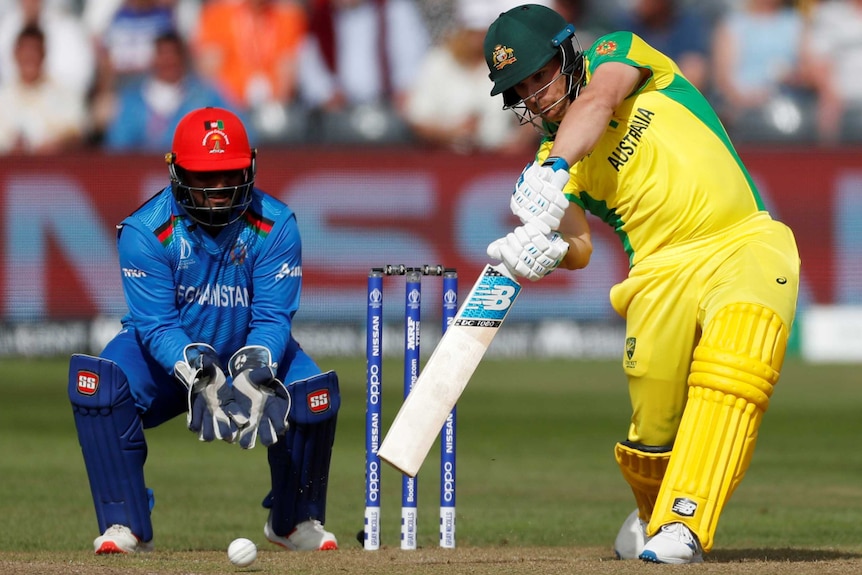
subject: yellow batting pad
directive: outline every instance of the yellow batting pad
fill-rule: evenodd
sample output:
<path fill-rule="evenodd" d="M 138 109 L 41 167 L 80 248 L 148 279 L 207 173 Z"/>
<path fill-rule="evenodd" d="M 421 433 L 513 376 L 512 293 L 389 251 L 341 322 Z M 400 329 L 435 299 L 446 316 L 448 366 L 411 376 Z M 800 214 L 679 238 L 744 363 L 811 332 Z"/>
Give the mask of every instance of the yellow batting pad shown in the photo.
<path fill-rule="evenodd" d="M 721 511 L 748 468 L 756 442 L 758 429 L 779 375 L 787 344 L 788 330 L 779 316 L 771 310 L 758 304 L 734 304 L 721 309 L 705 328 L 700 344 L 696 347 L 688 381 L 689 389 L 687 404 L 678 431 L 672 455 L 647 533 L 655 534 L 664 523 L 683 522 L 697 535 L 704 550 L 710 551 Z"/>
<path fill-rule="evenodd" d="M 638 508 L 640 518 L 646 522 L 650 520 L 659 490 L 667 468 L 671 453 L 669 447 L 661 451 L 651 447 L 649 452 L 638 448 L 633 444 L 627 443 L 617 443 L 615 447 L 615 458 L 620 467 L 622 474 L 632 489 Z"/>

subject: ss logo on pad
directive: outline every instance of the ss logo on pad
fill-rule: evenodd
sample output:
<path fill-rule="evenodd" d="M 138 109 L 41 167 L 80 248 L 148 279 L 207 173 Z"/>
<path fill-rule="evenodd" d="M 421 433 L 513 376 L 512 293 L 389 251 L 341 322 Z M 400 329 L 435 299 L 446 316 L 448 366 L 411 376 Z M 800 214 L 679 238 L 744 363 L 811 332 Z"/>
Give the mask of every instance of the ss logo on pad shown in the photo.
<path fill-rule="evenodd" d="M 321 413 L 329 409 L 330 405 L 329 391 L 324 389 L 308 394 L 307 399 L 309 409 L 313 414 Z"/>
<path fill-rule="evenodd" d="M 91 396 L 95 394 L 98 388 L 99 383 L 99 379 L 98 375 L 92 372 L 82 370 L 77 373 L 77 390 L 80 394 Z"/>

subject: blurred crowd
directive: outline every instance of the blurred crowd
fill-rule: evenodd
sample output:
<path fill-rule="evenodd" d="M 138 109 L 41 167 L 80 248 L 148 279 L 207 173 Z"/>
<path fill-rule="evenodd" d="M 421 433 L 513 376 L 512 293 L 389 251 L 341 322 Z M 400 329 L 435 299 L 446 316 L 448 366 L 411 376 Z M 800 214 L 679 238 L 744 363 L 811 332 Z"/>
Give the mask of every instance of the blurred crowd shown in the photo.
<path fill-rule="evenodd" d="M 522 2 L 515 0 L 0 0 L 0 153 L 38 154 L 90 148 L 111 151 L 168 151 L 176 122 L 189 110 L 208 105 L 228 107 L 243 117 L 260 145 L 414 145 L 460 152 L 533 150 L 538 137 L 531 126 L 517 126 L 514 115 L 502 109 L 501 97 L 491 98 L 482 46 L 485 30 L 498 14 Z M 829 146 L 862 141 L 862 0 L 533 0 L 552 7 L 576 25 L 578 39 L 584 49 L 606 31 L 629 29 L 675 59 L 686 77 L 711 100 L 735 141 Z"/>

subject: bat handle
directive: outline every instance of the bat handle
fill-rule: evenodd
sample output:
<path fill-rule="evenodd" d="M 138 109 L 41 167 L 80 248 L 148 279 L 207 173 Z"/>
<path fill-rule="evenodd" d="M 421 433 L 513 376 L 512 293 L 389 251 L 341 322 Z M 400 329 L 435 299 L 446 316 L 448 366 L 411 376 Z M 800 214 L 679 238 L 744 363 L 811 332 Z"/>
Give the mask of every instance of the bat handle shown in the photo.
<path fill-rule="evenodd" d="M 490 267 L 495 270 L 503 276 L 517 283 L 517 280 L 507 267 L 502 263 L 495 265 L 491 265 Z"/>

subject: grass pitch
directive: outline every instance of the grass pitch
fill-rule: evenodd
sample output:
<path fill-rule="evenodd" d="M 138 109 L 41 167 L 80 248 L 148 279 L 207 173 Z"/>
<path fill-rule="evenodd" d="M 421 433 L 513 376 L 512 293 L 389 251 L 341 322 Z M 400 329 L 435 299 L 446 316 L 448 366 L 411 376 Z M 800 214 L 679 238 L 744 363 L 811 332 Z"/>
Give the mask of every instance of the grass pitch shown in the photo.
<path fill-rule="evenodd" d="M 153 513 L 156 553 L 134 557 L 94 557 L 91 544 L 97 530 L 87 480 L 66 395 L 67 362 L 64 357 L 53 361 L 3 360 L 0 472 L 2 479 L 0 546 L 0 571 L 7 573 L 301 573 L 324 572 L 373 573 L 640 573 L 654 568 L 634 562 L 612 562 L 611 544 L 621 522 L 635 503 L 613 459 L 613 444 L 626 433 L 629 414 L 625 381 L 616 362 L 494 360 L 481 363 L 458 408 L 457 550 L 437 549 L 439 451 L 435 445 L 419 476 L 419 552 L 399 551 L 400 481 L 397 473 L 386 466 L 383 478 L 383 550 L 364 553 L 354 537 L 363 525 L 365 370 L 363 359 L 319 359 L 322 367 L 339 371 L 343 400 L 331 472 L 327 527 L 338 536 L 342 551 L 329 554 L 297 554 L 278 551 L 265 541 L 261 530 L 267 514 L 259 505 L 268 488 L 268 470 L 262 445 L 248 452 L 224 443 L 203 444 L 188 430 L 182 417 L 147 432 L 149 455 L 145 478 L 157 497 Z M 857 365 L 809 365 L 789 359 L 764 421 L 751 469 L 721 518 L 714 550 L 699 569 L 704 573 L 862 573 L 862 393 Z M 402 363 L 389 359 L 384 365 L 384 430 L 394 416 L 401 398 Z M 252 539 L 262 549 L 258 561 L 244 571 L 231 566 L 225 557 L 228 543 L 240 536 Z"/>

